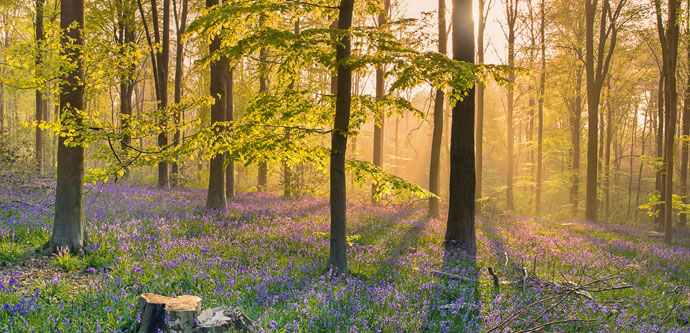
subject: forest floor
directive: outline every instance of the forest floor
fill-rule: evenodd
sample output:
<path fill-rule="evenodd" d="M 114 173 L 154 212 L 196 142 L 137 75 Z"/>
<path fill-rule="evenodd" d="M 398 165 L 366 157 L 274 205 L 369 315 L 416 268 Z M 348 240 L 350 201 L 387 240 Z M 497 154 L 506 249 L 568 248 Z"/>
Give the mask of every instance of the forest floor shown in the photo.
<path fill-rule="evenodd" d="M 286 200 L 272 194 L 242 193 L 224 211 L 204 212 L 205 190 L 186 189 L 165 191 L 124 185 L 87 186 L 87 216 L 90 245 L 82 255 L 60 254 L 45 258 L 33 253 L 49 237 L 55 191 L 51 182 L 27 184 L 6 176 L 0 196 L 0 331 L 18 332 L 81 331 L 130 331 L 136 324 L 135 302 L 140 293 L 151 292 L 166 295 L 190 294 L 204 297 L 204 308 L 225 305 L 238 305 L 256 322 L 258 331 L 413 331 L 492 332 L 561 331 L 690 332 L 690 234 L 678 232 L 671 248 L 646 230 L 624 225 L 600 225 L 576 221 L 556 221 L 500 216 L 480 217 L 478 224 L 478 251 L 475 258 L 462 253 L 445 253 L 441 245 L 446 221 L 426 218 L 422 208 L 372 205 L 352 201 L 348 206 L 349 275 L 323 274 L 328 254 L 328 200 L 321 198 Z"/>

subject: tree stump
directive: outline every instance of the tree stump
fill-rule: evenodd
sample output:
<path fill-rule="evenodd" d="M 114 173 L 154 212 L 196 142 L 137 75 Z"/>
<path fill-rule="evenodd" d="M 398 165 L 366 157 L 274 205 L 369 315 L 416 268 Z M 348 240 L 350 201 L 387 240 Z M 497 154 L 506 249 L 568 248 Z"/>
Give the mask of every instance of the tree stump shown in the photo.
<path fill-rule="evenodd" d="M 202 299 L 196 296 L 186 295 L 172 298 L 150 293 L 145 293 L 139 297 L 137 310 L 139 315 L 140 321 L 138 328 L 138 332 L 143 333 L 156 333 L 160 331 L 171 332 L 192 333 L 195 326 L 195 319 L 201 312 Z"/>

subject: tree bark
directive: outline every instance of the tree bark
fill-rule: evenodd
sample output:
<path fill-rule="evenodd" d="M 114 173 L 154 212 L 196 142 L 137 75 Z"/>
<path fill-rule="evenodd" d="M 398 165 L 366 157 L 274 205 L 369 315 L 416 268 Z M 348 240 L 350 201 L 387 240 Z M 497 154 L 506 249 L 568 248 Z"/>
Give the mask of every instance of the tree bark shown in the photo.
<path fill-rule="evenodd" d="M 336 105 L 333 130 L 331 137 L 330 174 L 330 203 L 331 215 L 330 238 L 330 251 L 328 265 L 340 273 L 348 273 L 347 256 L 346 227 L 347 198 L 346 193 L 345 156 L 347 148 L 347 135 L 349 131 L 351 104 L 351 89 L 352 69 L 346 62 L 351 54 L 351 42 L 349 34 L 345 34 L 336 46 L 337 84 Z M 338 24 L 338 30 L 350 30 L 352 23 L 354 0 L 341 0 Z"/>
<path fill-rule="evenodd" d="M 186 30 L 188 11 L 188 0 L 182 0 L 182 6 L 179 21 L 176 22 L 176 54 L 175 63 L 174 104 L 180 104 L 183 92 L 182 85 L 184 66 L 184 50 L 185 44 L 182 39 L 182 36 Z M 176 127 L 173 139 L 173 146 L 179 145 L 180 143 L 182 133 L 179 127 L 181 122 L 181 112 L 176 110 L 174 119 Z M 177 160 L 171 163 L 171 177 L 170 184 L 173 188 L 179 186 L 180 170 Z"/>
<path fill-rule="evenodd" d="M 64 74 L 60 89 L 60 118 L 61 124 L 74 132 L 75 136 L 69 138 L 70 142 L 66 142 L 68 138 L 61 136 L 58 141 L 56 198 L 55 205 L 55 214 L 52 235 L 45 248 L 46 252 L 53 252 L 59 248 L 66 247 L 74 251 L 86 245 L 87 237 L 85 218 L 84 193 L 84 147 L 82 143 L 84 131 L 83 125 L 84 95 L 84 70 L 83 53 L 84 39 L 81 32 L 84 28 L 84 8 L 85 0 L 62 0 L 60 4 L 60 27 L 64 34 L 62 41 L 62 56 L 75 66 L 67 66 L 63 68 Z"/>
<path fill-rule="evenodd" d="M 223 56 L 210 64 L 210 96 L 216 100 L 211 107 L 211 123 L 213 134 L 217 137 L 212 140 L 217 143 L 219 139 L 218 136 L 222 135 L 225 130 L 224 126 L 217 124 L 225 121 L 226 107 L 226 93 L 227 71 L 229 65 L 227 57 Z M 225 188 L 225 173 L 224 168 L 225 158 L 225 154 L 221 153 L 212 153 L 209 170 L 209 181 L 206 205 L 206 209 L 223 209 L 226 207 Z M 219 51 L 221 44 L 221 36 L 217 35 L 212 38 L 209 47 L 209 53 L 212 54 Z M 206 0 L 206 7 L 210 8 L 219 4 L 219 0 Z"/>
<path fill-rule="evenodd" d="M 546 68 L 545 19 L 545 0 L 542 0 L 540 6 L 540 18 L 541 22 L 540 29 L 541 55 L 541 70 L 538 109 L 538 121 L 537 158 L 535 208 L 536 216 L 541 216 L 541 202 L 543 173 L 543 139 L 544 121 L 543 116 L 545 92 Z"/>
<path fill-rule="evenodd" d="M 682 121 L 682 140 L 680 140 L 681 148 L 680 180 L 680 194 L 685 204 L 690 202 L 687 197 L 687 185 L 689 157 L 689 146 L 686 140 L 690 135 L 690 75 L 688 73 L 686 87 L 684 93 L 684 97 Z M 679 227 L 685 227 L 687 223 L 687 214 L 680 214 Z M 686 44 L 686 48 L 687 58 L 690 59 L 690 44 Z M 690 16 L 686 20 L 686 27 L 690 28 Z M 688 9 L 690 12 L 690 0 L 688 3 Z M 690 32 L 690 29 L 685 30 Z"/>
<path fill-rule="evenodd" d="M 37 52 L 35 62 L 37 75 L 41 75 L 40 71 L 43 65 L 43 58 L 45 38 L 44 27 L 44 8 L 45 0 L 36 0 L 36 5 L 35 37 Z M 44 160 L 45 156 L 43 139 L 44 133 L 40 126 L 37 126 L 35 130 L 35 156 L 36 170 L 39 176 L 43 174 L 44 170 Z M 38 87 L 35 92 L 35 118 L 37 122 L 45 121 L 44 114 L 47 107 L 47 101 L 42 91 L 42 88 Z"/>
<path fill-rule="evenodd" d="M 506 121 L 507 131 L 507 175 L 506 198 L 506 208 L 509 212 L 514 210 L 514 196 L 513 189 L 514 183 L 515 165 L 514 146 L 515 142 L 514 125 L 514 88 L 511 84 L 507 89 L 507 117 Z M 508 66 L 515 67 L 515 32 L 518 13 L 518 0 L 508 0 L 506 7 L 506 13 L 508 29 L 508 35 L 507 39 L 508 45 Z M 509 73 L 509 80 L 514 81 L 516 77 L 515 73 Z"/>
<path fill-rule="evenodd" d="M 656 145 L 657 162 L 662 162 L 663 160 L 665 119 L 664 115 L 665 97 L 664 91 L 665 79 L 664 69 L 661 69 L 659 83 L 659 87 L 657 91 L 658 96 L 657 111 L 657 147 Z M 662 168 L 656 165 L 655 170 L 656 175 L 655 182 L 655 190 L 659 193 L 661 202 L 664 200 L 664 176 Z M 660 204 L 658 208 L 660 211 L 656 218 L 657 228 L 663 232 L 663 227 L 664 207 Z"/>
<path fill-rule="evenodd" d="M 615 48 L 618 29 L 615 25 L 621 8 L 621 3 L 615 10 L 611 9 L 609 0 L 604 0 L 600 11 L 599 36 L 597 43 L 596 62 L 595 64 L 594 20 L 597 13 L 597 0 L 585 0 L 585 27 L 586 31 L 585 56 L 588 114 L 588 140 L 587 163 L 586 209 L 585 216 L 588 221 L 597 221 L 597 182 L 598 178 L 597 171 L 598 160 L 597 155 L 599 120 L 599 106 L 603 84 L 608 72 L 612 56 Z M 607 21 L 611 16 L 611 22 Z"/>
<path fill-rule="evenodd" d="M 374 123 L 373 154 L 373 164 L 381 169 L 383 166 L 383 139 L 384 135 L 385 113 L 383 109 L 379 109 Z M 376 68 L 376 83 L 375 92 L 377 100 L 383 99 L 385 87 L 384 67 L 381 65 Z M 387 17 L 390 6 L 390 0 L 382 0 L 384 12 L 378 14 L 378 28 L 382 29 L 387 22 Z M 378 186 L 378 182 L 372 182 L 372 203 L 377 203 L 376 194 Z"/>
<path fill-rule="evenodd" d="M 136 65 L 129 65 L 127 72 L 122 74 L 119 79 L 120 83 L 120 117 L 122 138 L 121 143 L 122 151 L 128 151 L 131 144 L 131 133 L 130 135 L 132 112 L 133 108 L 132 99 L 134 88 L 133 76 L 136 69 Z M 124 58 L 128 56 L 130 44 L 134 43 L 136 38 L 134 28 L 132 25 L 132 21 L 134 13 L 134 9 L 131 2 L 119 0 L 117 4 L 119 6 L 116 39 L 121 49 L 120 56 Z M 130 167 L 124 167 L 123 179 L 127 180 L 131 178 Z"/>
<path fill-rule="evenodd" d="M 474 131 L 475 91 L 472 87 L 463 100 L 457 102 L 453 108 L 452 115 L 450 162 L 450 181 L 449 208 L 447 226 L 445 237 L 446 246 L 460 246 L 471 252 L 476 251 L 475 230 L 475 190 L 476 186 L 475 173 Z M 453 56 L 454 60 L 474 63 L 475 50 L 472 0 L 453 0 Z"/>
<path fill-rule="evenodd" d="M 572 153 L 572 177 L 570 191 L 570 195 L 572 207 L 572 214 L 574 217 L 578 217 L 579 205 L 579 185 L 580 181 L 579 177 L 580 171 L 580 162 L 581 130 L 582 106 L 582 67 L 578 66 L 577 71 L 576 88 L 576 93 L 571 106 L 571 115 L 570 119 L 571 131 Z"/>
<path fill-rule="evenodd" d="M 483 163 L 483 143 L 484 111 L 484 86 L 480 84 L 476 86 L 476 127 L 475 131 L 476 139 L 475 138 L 476 146 L 476 180 L 475 199 L 478 199 L 482 197 Z M 478 15 L 479 13 L 477 32 L 477 64 L 483 64 L 485 56 L 484 43 L 484 37 L 486 25 L 486 20 L 490 6 L 490 0 L 489 3 L 488 8 L 484 9 L 488 2 L 485 0 L 478 0 Z"/>
<path fill-rule="evenodd" d="M 259 94 L 263 94 L 267 92 L 267 64 L 266 66 L 267 58 L 267 48 L 261 48 L 259 58 L 259 81 L 260 85 L 259 90 Z M 266 161 L 260 161 L 258 167 L 258 176 L 257 183 L 259 191 L 267 191 L 267 186 L 268 166 Z M 265 18 L 262 14 L 259 21 L 259 26 L 263 26 L 265 23 Z"/>
<path fill-rule="evenodd" d="M 662 166 L 665 177 L 663 181 L 663 194 L 662 199 L 664 202 L 664 238 L 665 242 L 670 244 L 672 240 L 673 216 L 673 212 L 672 199 L 673 189 L 675 134 L 677 118 L 677 106 L 676 73 L 678 49 L 679 29 L 677 22 L 679 7 L 679 0 L 668 0 L 668 13 L 667 26 L 664 32 L 661 17 L 660 4 L 656 3 L 657 21 L 662 49 L 665 79 L 665 84 L 664 88 L 665 94 L 666 114 L 666 127 L 664 139 L 664 157 Z"/>
<path fill-rule="evenodd" d="M 429 206 L 428 215 L 434 218 L 438 218 L 440 209 L 440 201 L 438 197 L 440 194 L 440 162 L 441 148 L 443 136 L 443 125 L 445 96 L 443 90 L 439 89 L 436 92 L 434 108 L 432 141 L 430 162 L 429 183 L 429 191 L 437 196 L 429 198 Z M 447 52 L 447 42 L 446 5 L 445 0 L 439 0 L 438 5 L 439 41 L 438 49 L 441 54 L 445 55 Z"/>
<path fill-rule="evenodd" d="M 169 65 L 170 43 L 169 33 L 170 17 L 170 0 L 163 0 L 163 15 L 162 24 L 159 42 L 161 46 L 161 51 L 157 52 L 158 82 L 158 106 L 161 111 L 168 107 L 168 81 Z M 169 180 L 168 161 L 160 161 L 158 164 L 158 188 L 169 188 Z M 162 130 L 158 136 L 158 146 L 161 148 L 168 146 L 168 138 L 166 130 Z M 159 126 L 164 129 L 167 125 L 167 114 L 159 114 Z M 155 13 L 157 5 L 155 1 L 151 3 Z M 154 26 L 157 26 L 157 15 L 154 15 Z M 158 30 L 156 27 L 156 35 L 158 35 Z"/>
<path fill-rule="evenodd" d="M 228 71 L 226 82 L 226 122 L 234 122 L 234 101 L 233 80 L 234 69 L 232 66 Z M 228 153 L 226 162 L 225 173 L 225 178 L 226 184 L 225 188 L 226 192 L 226 199 L 233 199 L 235 196 L 235 181 L 234 162 Z"/>

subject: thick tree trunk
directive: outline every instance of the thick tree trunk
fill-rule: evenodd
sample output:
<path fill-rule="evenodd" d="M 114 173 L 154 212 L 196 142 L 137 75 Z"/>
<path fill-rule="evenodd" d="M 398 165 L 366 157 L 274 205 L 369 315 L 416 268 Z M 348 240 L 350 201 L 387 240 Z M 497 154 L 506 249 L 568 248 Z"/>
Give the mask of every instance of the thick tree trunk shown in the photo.
<path fill-rule="evenodd" d="M 216 124 L 225 121 L 226 107 L 226 92 L 227 70 L 229 65 L 227 57 L 221 56 L 217 61 L 210 63 L 210 95 L 216 100 L 211 107 L 211 124 L 213 133 L 217 136 L 222 135 L 225 130 L 224 126 Z M 225 173 L 224 169 L 225 155 L 221 153 L 214 153 L 210 161 L 210 169 L 208 190 L 206 204 L 206 209 L 223 209 L 226 207 L 225 188 Z M 214 36 L 209 45 L 209 52 L 212 54 L 218 51 L 221 46 L 221 36 Z M 219 4 L 219 0 L 206 0 L 206 7 L 210 8 Z M 212 140 L 217 141 L 219 137 Z"/>
<path fill-rule="evenodd" d="M 176 104 L 180 103 L 182 96 L 182 85 L 184 65 L 184 48 L 185 44 L 182 40 L 182 36 L 186 30 L 188 11 L 188 0 L 183 0 L 179 22 L 177 22 L 176 41 L 176 46 L 174 95 L 174 103 Z M 176 146 L 180 144 L 181 136 L 181 129 L 179 128 L 181 121 L 181 112 L 178 110 L 175 111 L 175 119 L 176 128 L 173 139 L 173 146 Z M 179 186 L 180 170 L 178 162 L 174 161 L 171 165 L 171 186 L 175 187 Z"/>
<path fill-rule="evenodd" d="M 440 162 L 441 148 L 443 137 L 443 125 L 445 96 L 443 91 L 439 89 L 436 92 L 434 108 L 434 117 L 430 163 L 429 182 L 429 191 L 437 196 L 440 196 Z M 438 4 L 439 36 L 439 43 L 438 47 L 439 53 L 445 55 L 447 52 L 447 40 L 446 7 L 445 0 L 439 0 Z M 431 197 L 429 200 L 429 205 L 428 216 L 438 218 L 440 209 L 440 201 L 438 197 Z"/>
<path fill-rule="evenodd" d="M 351 89 L 352 69 L 345 61 L 351 56 L 351 45 L 350 36 L 346 33 L 336 47 L 337 81 L 336 107 L 332 134 L 330 164 L 330 203 L 331 215 L 330 238 L 330 251 L 328 265 L 340 273 L 348 273 L 347 257 L 346 226 L 347 205 L 345 165 L 345 155 L 347 148 L 347 133 L 349 129 L 351 105 Z M 354 0 L 341 0 L 338 24 L 338 30 L 349 30 L 352 24 Z"/>
<path fill-rule="evenodd" d="M 35 38 L 37 50 L 35 62 L 37 74 L 40 75 L 40 71 L 43 64 L 43 50 L 45 41 L 44 24 L 44 8 L 45 0 L 36 0 L 36 5 Z M 37 126 L 35 130 L 35 155 L 36 171 L 39 176 L 43 174 L 44 170 L 44 144 L 43 139 L 44 133 L 40 126 Z M 37 88 L 35 92 L 35 118 L 37 122 L 45 121 L 44 114 L 47 107 L 47 101 L 43 93 L 41 88 Z"/>
<path fill-rule="evenodd" d="M 458 101 L 454 107 L 452 113 L 451 143 L 450 158 L 450 181 L 449 208 L 447 226 L 445 237 L 446 246 L 460 246 L 473 253 L 476 249 L 475 234 L 475 190 L 476 186 L 475 175 L 474 128 L 474 114 L 475 108 L 474 87 L 468 91 L 466 96 L 462 101 Z M 453 0 L 453 56 L 455 60 L 473 63 L 475 54 L 474 33 L 474 26 L 472 17 L 473 7 L 471 0 Z"/>
<path fill-rule="evenodd" d="M 56 201 L 55 202 L 55 214 L 52 234 L 45 248 L 46 252 L 54 252 L 56 249 L 66 247 L 73 251 L 86 245 L 87 237 L 85 219 L 84 192 L 84 148 L 82 144 L 66 146 L 66 137 L 60 137 L 58 141 Z M 60 89 L 60 120 L 63 125 L 74 131 L 76 136 L 69 138 L 78 144 L 83 138 L 83 117 L 81 113 L 84 109 L 84 64 L 82 55 L 84 42 L 81 32 L 84 28 L 84 8 L 85 0 L 62 0 L 60 6 L 61 28 L 64 33 L 62 55 L 73 64 L 77 65 L 64 68 L 64 74 Z"/>

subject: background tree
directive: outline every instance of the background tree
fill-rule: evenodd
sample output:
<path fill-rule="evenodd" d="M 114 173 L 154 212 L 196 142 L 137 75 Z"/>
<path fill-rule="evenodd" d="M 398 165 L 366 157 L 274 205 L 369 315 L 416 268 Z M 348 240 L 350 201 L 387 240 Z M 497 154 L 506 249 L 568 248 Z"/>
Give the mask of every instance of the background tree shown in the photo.
<path fill-rule="evenodd" d="M 443 125 L 445 98 L 444 93 L 442 89 L 437 89 L 434 104 L 433 127 L 430 162 L 429 181 L 429 191 L 435 195 L 429 198 L 429 208 L 428 215 L 435 218 L 439 218 L 440 202 L 439 196 L 440 194 L 440 163 L 441 147 L 443 136 Z M 439 53 L 445 55 L 447 51 L 446 11 L 445 0 L 439 0 L 438 7 L 438 22 L 439 28 L 438 49 Z"/>
<path fill-rule="evenodd" d="M 210 96 L 216 100 L 211 107 L 211 129 L 217 138 L 225 130 L 222 124 L 225 120 L 226 112 L 226 100 L 228 64 L 228 59 L 224 56 L 216 56 L 217 58 L 210 63 Z M 223 209 L 226 207 L 225 174 L 224 166 L 225 162 L 225 155 L 222 153 L 214 153 L 211 158 L 209 172 L 209 180 L 206 205 L 206 209 Z M 212 55 L 216 54 L 221 47 L 221 36 L 216 35 L 211 38 L 209 46 L 209 53 Z M 206 0 L 206 5 L 209 9 L 219 4 L 219 0 Z M 219 139 L 216 138 L 212 144 L 218 144 Z"/>

